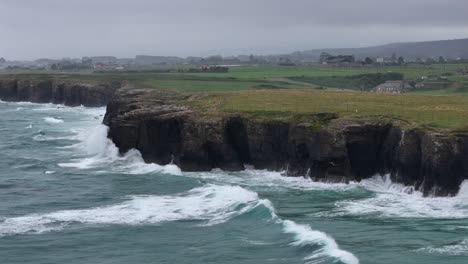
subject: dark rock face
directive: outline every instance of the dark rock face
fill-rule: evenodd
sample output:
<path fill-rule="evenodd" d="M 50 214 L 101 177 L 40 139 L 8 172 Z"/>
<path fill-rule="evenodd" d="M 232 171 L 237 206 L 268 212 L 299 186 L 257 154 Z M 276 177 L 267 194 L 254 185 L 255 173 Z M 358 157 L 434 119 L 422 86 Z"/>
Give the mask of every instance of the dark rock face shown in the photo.
<path fill-rule="evenodd" d="M 186 107 L 177 106 L 177 102 L 164 99 L 149 99 L 144 97 L 145 91 L 120 91 L 108 105 L 104 123 L 110 127 L 109 136 L 123 153 L 135 147 L 139 150 L 146 161 L 167 164 L 172 162 L 185 171 L 206 171 L 215 168 L 226 170 L 242 170 L 247 163 L 257 169 L 281 170 L 290 176 L 308 176 L 317 181 L 340 182 L 358 181 L 379 174 L 390 174 L 396 182 L 414 186 L 426 195 L 444 196 L 456 194 L 462 181 L 468 178 L 468 137 L 463 135 L 442 135 L 416 130 L 403 130 L 397 126 L 388 123 L 376 121 L 355 121 L 335 119 L 322 128 L 312 128 L 304 124 L 278 121 L 264 122 L 252 120 L 240 115 L 224 115 L 216 117 L 201 117 Z"/>
<path fill-rule="evenodd" d="M 37 103 L 49 103 L 64 104 L 70 106 L 80 106 L 80 105 L 92 107 L 104 106 L 107 104 L 114 93 L 121 85 L 117 83 L 107 84 L 93 84 L 73 83 L 50 80 L 10 79 L 0 80 L 0 99 L 6 101 L 25 101 Z"/>

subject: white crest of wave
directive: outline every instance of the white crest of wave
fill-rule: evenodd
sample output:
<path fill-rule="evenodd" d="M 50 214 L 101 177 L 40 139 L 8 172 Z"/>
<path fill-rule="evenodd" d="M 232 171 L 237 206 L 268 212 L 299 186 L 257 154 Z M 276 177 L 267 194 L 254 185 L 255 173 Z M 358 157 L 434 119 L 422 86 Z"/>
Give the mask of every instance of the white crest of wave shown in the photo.
<path fill-rule="evenodd" d="M 356 184 L 334 183 L 315 182 L 308 178 L 300 177 L 286 177 L 279 172 L 264 170 L 247 169 L 247 170 L 236 172 L 227 172 L 219 169 L 216 169 L 209 172 L 184 173 L 184 176 L 206 179 L 213 181 L 219 181 L 224 183 L 245 185 L 250 186 L 274 188 L 282 189 L 286 188 L 290 189 L 307 190 L 339 190 L 341 191 L 356 188 Z"/>
<path fill-rule="evenodd" d="M 462 184 L 458 195 L 454 197 L 423 197 L 422 193 L 413 189 L 415 188 L 393 183 L 388 175 L 383 177 L 379 176 L 364 180 L 359 185 L 374 193 L 374 197 L 363 199 L 341 201 L 336 203 L 336 209 L 328 215 L 335 216 L 347 215 L 360 216 L 390 217 L 397 218 L 440 218 L 445 219 L 468 218 L 468 180 Z"/>
<path fill-rule="evenodd" d="M 44 120 L 46 123 L 53 124 L 65 123 L 64 122 L 64 120 L 58 118 L 50 117 L 45 117 Z"/>
<path fill-rule="evenodd" d="M 326 234 L 320 231 L 312 230 L 309 226 L 296 224 L 295 222 L 287 220 L 286 219 L 283 223 L 284 232 L 287 233 L 295 234 L 295 241 L 291 244 L 296 246 L 317 245 L 321 245 L 320 249 L 313 253 L 313 254 L 306 258 L 307 263 L 312 263 L 316 264 L 320 263 L 325 262 L 331 257 L 335 258 L 346 264 L 358 264 L 359 260 L 352 254 L 346 251 L 340 249 L 335 240 Z"/>
<path fill-rule="evenodd" d="M 234 186 L 206 185 L 177 195 L 157 196 L 153 195 L 137 196 L 131 196 L 129 200 L 115 205 L 79 210 L 66 210 L 43 214 L 34 214 L 20 217 L 8 218 L 0 222 L 0 236 L 28 233 L 41 233 L 61 229 L 74 223 L 91 224 L 115 224 L 130 225 L 155 224 L 163 222 L 183 220 L 205 220 L 212 224 L 222 223 L 237 215 L 241 214 L 246 208 L 252 208 L 257 205 L 258 198 L 257 194 L 240 187 Z M 244 210 L 239 210 L 242 206 Z"/>
<path fill-rule="evenodd" d="M 275 209 L 269 200 L 259 199 L 257 193 L 238 186 L 208 184 L 183 193 L 163 196 L 149 195 L 130 196 L 128 200 L 118 204 L 88 209 L 66 210 L 42 214 L 34 214 L 0 220 L 0 236 L 5 236 L 29 233 L 42 233 L 52 231 L 57 231 L 75 224 L 96 225 L 144 225 L 183 220 L 207 221 L 203 226 L 208 226 L 223 223 L 235 217 L 251 211 L 260 206 L 266 207 L 270 212 L 273 220 L 277 223 L 282 225 L 284 233 L 294 235 L 294 241 L 289 245 L 300 247 L 314 244 L 318 247 L 305 260 L 309 263 L 320 263 L 334 258 L 346 264 L 359 264 L 358 259 L 352 254 L 339 248 L 335 240 L 323 232 L 312 230 L 309 226 L 298 224 L 292 221 L 280 219 L 275 213 Z"/>
<path fill-rule="evenodd" d="M 292 246 L 304 247 L 310 245 L 318 245 L 319 249 L 313 252 L 312 254 L 305 258 L 307 264 L 319 264 L 328 261 L 331 257 L 336 259 L 345 264 L 359 264 L 359 260 L 350 252 L 340 249 L 337 243 L 332 237 L 321 231 L 313 230 L 310 226 L 306 225 L 298 224 L 293 221 L 281 219 L 276 213 L 276 211 L 272 204 L 269 200 L 263 199 L 258 204 L 268 208 L 274 220 L 283 226 L 283 232 L 287 234 L 294 234 L 294 242 L 291 243 Z"/>
<path fill-rule="evenodd" d="M 82 151 L 86 156 L 86 157 L 71 160 L 71 162 L 61 163 L 58 166 L 65 167 L 72 167 L 82 169 L 87 169 L 99 167 L 109 167 L 118 172 L 123 172 L 133 174 L 142 174 L 154 172 L 162 172 L 175 175 L 181 175 L 181 170 L 175 165 L 171 164 L 163 166 L 155 164 L 151 164 L 145 163 L 139 151 L 133 149 L 122 155 L 119 154 L 119 150 L 111 140 L 107 138 L 108 131 L 108 127 L 104 125 L 99 125 L 91 129 L 83 131 L 77 138 L 82 142 L 75 145 L 74 146 Z"/>
<path fill-rule="evenodd" d="M 441 247 L 432 247 L 434 246 L 423 248 L 416 251 L 427 252 L 433 254 L 449 255 L 454 256 L 468 256 L 468 239 L 467 239 L 455 244 L 443 246 Z"/>

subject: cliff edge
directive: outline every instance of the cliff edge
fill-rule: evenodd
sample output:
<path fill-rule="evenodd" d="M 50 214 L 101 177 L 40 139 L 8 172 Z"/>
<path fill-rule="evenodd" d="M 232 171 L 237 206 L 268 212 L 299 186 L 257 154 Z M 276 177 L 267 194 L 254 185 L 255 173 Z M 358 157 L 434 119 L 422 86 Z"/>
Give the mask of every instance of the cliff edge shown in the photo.
<path fill-rule="evenodd" d="M 317 181 L 340 182 L 358 181 L 379 174 L 391 174 L 393 181 L 413 186 L 427 195 L 443 196 L 456 194 L 462 181 L 468 178 L 468 137 L 465 133 L 440 132 L 408 127 L 399 122 L 382 117 L 375 117 L 363 119 L 346 119 L 332 113 L 318 113 L 285 120 L 268 120 L 256 118 L 243 113 L 212 113 L 208 111 L 199 111 L 192 102 L 196 100 L 196 95 L 148 90 L 119 90 L 108 105 L 104 123 L 109 126 L 109 136 L 122 153 L 134 148 L 140 151 L 145 161 L 161 164 L 175 163 L 184 171 L 206 171 L 216 168 L 232 171 L 244 170 L 246 163 L 257 169 L 265 169 L 285 172 L 289 176 L 307 176 Z"/>
<path fill-rule="evenodd" d="M 24 101 L 38 103 L 48 103 L 63 104 L 69 106 L 79 106 L 98 107 L 106 105 L 116 90 L 120 87 L 120 83 L 116 82 L 92 83 L 88 82 L 68 81 L 52 79 L 18 78 L 11 77 L 0 79 L 0 100 L 17 102 L 18 101 Z"/>

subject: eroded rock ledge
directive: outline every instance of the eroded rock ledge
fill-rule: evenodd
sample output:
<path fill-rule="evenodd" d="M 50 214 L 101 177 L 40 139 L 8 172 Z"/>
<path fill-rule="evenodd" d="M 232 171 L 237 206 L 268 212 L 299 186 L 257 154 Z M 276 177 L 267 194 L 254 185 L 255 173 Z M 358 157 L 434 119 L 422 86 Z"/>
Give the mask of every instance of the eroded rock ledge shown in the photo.
<path fill-rule="evenodd" d="M 106 105 L 116 90 L 120 87 L 120 83 L 90 83 L 67 81 L 63 81 L 51 79 L 16 78 L 5 78 L 0 80 L 0 100 L 7 101 L 24 101 L 38 103 L 50 103 L 63 104 L 69 106 L 80 106 L 97 107 Z"/>
<path fill-rule="evenodd" d="M 308 176 L 318 181 L 346 182 L 371 177 L 377 174 L 391 174 L 394 181 L 414 186 L 426 195 L 456 195 L 462 181 L 468 178 L 468 138 L 465 134 L 447 133 L 439 133 L 413 128 L 404 129 L 399 125 L 384 119 L 374 118 L 367 120 L 352 120 L 340 119 L 331 114 L 310 115 L 310 119 L 320 119 L 325 125 L 318 127 L 305 123 L 289 121 L 268 121 L 251 118 L 243 114 L 225 114 L 207 115 L 193 110 L 184 103 L 191 100 L 187 95 L 151 92 L 144 90 L 120 90 L 108 105 L 104 123 L 110 127 L 109 136 L 123 153 L 135 147 L 141 152 L 145 161 L 166 164 L 173 162 L 184 171 L 206 171 L 216 168 L 233 171 L 243 170 L 246 163 L 257 169 L 282 170 L 289 176 Z"/>

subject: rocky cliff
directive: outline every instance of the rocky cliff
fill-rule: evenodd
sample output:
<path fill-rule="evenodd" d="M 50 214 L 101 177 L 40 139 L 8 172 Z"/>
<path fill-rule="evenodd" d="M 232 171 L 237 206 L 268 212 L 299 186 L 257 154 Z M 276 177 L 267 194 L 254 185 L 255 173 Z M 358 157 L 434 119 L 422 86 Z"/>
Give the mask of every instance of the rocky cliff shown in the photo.
<path fill-rule="evenodd" d="M 320 126 L 312 125 L 308 122 L 294 121 L 259 120 L 242 114 L 223 114 L 209 115 L 195 111 L 183 103 L 192 100 L 188 95 L 149 92 L 144 90 L 121 90 L 108 105 L 104 123 L 110 127 L 109 136 L 123 153 L 133 148 L 140 150 L 146 161 L 162 164 L 174 163 L 185 171 L 206 171 L 215 168 L 226 170 L 242 170 L 247 163 L 257 169 L 282 170 L 289 176 L 307 176 L 318 181 L 346 182 L 371 177 L 377 174 L 390 174 L 395 181 L 413 186 L 427 195 L 452 195 L 456 194 L 462 181 L 468 178 L 468 135 L 452 133 L 441 133 L 413 128 L 408 128 L 382 118 L 374 118 L 367 120 L 340 119 L 335 114 L 318 114 L 307 116 L 311 120 L 315 120 Z"/>
<path fill-rule="evenodd" d="M 63 81 L 51 79 L 14 78 L 4 78 L 0 80 L 0 100 L 9 101 L 25 101 L 37 103 L 51 103 L 62 104 L 70 106 L 78 106 L 80 105 L 92 107 L 105 106 L 109 101 L 114 92 L 120 87 L 120 83 L 91 83 L 68 81 Z"/>

